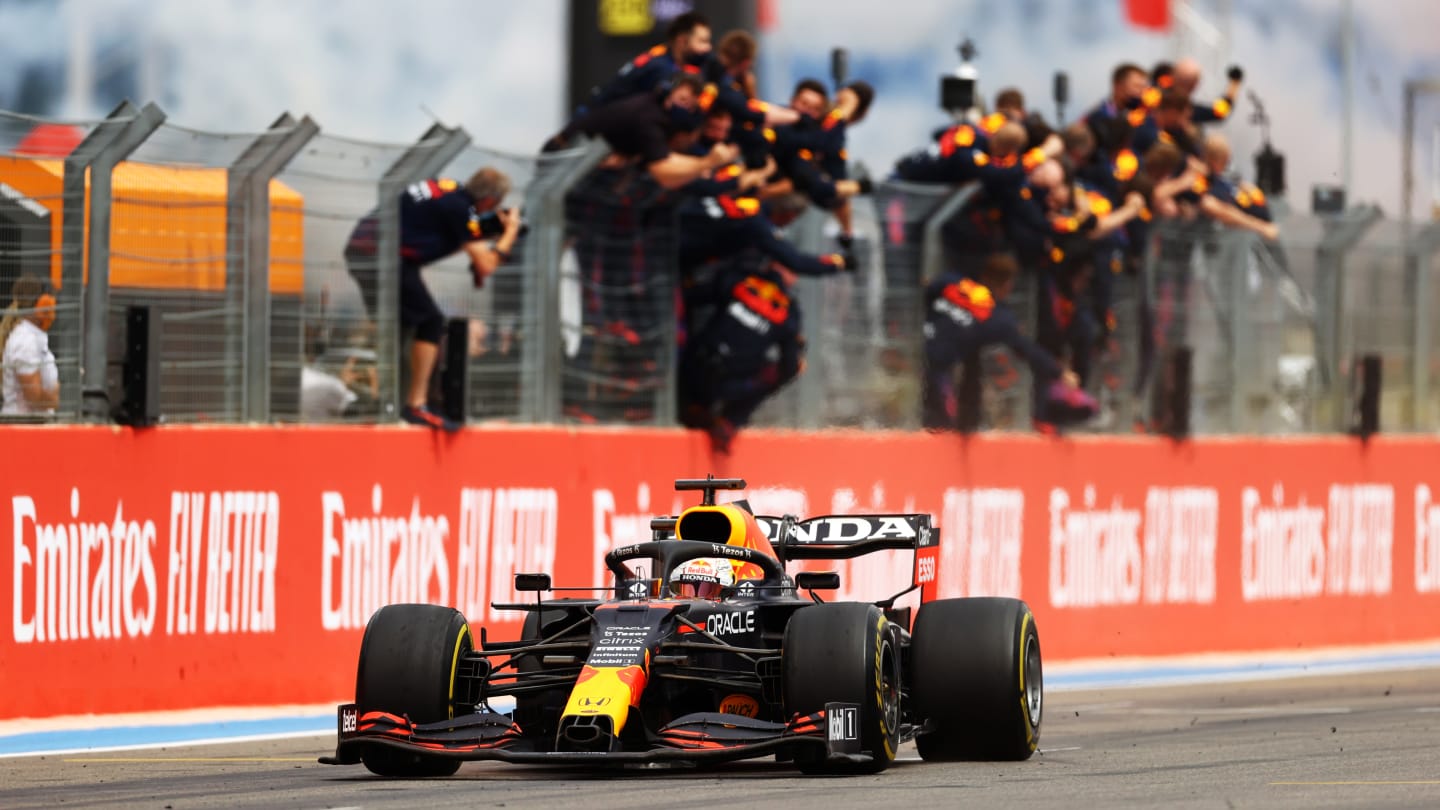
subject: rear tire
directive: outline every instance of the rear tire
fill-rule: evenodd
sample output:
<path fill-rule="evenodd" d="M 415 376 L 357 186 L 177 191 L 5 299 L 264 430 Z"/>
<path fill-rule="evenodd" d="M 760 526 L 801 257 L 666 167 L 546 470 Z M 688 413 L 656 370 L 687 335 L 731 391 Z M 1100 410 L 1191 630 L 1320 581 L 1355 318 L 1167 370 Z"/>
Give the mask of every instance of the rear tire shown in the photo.
<path fill-rule="evenodd" d="M 370 619 L 362 642 L 356 684 L 356 703 L 361 713 L 380 711 L 404 716 L 417 725 L 441 721 L 455 717 L 454 690 L 456 662 L 474 647 L 468 624 L 461 612 L 441 605 L 401 604 L 382 607 Z M 395 777 L 449 776 L 459 770 L 459 760 L 430 757 L 397 749 L 372 746 L 360 756 L 367 769 L 380 776 Z"/>
<path fill-rule="evenodd" d="M 921 606 L 912 631 L 913 693 L 915 715 L 928 721 L 933 730 L 916 736 L 917 749 L 923 759 L 931 761 L 983 760 L 1012 761 L 1026 760 L 1037 750 L 1041 727 L 1043 680 L 1038 633 L 1033 615 L 1024 601 L 1005 598 L 961 598 L 931 602 Z"/>
<path fill-rule="evenodd" d="M 899 743 L 901 685 L 899 632 L 877 606 L 860 603 L 834 603 L 803 607 L 792 616 L 785 631 L 782 651 L 784 703 L 787 714 L 810 714 L 824 709 L 827 702 L 846 702 L 860 705 L 860 747 L 873 758 L 867 763 L 827 762 L 823 752 L 814 747 L 796 748 L 793 761 L 803 773 L 875 773 L 885 770 L 894 759 Z"/>

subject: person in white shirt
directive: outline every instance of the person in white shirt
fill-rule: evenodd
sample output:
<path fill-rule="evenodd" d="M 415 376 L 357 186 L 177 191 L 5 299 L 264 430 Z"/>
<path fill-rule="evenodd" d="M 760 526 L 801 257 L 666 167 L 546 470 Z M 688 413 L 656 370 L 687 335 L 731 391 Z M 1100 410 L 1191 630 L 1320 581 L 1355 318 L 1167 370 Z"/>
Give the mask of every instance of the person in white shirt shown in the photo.
<path fill-rule="evenodd" d="M 347 408 L 358 400 L 358 396 L 339 376 L 307 363 L 301 369 L 300 414 L 302 421 L 333 421 L 344 416 Z"/>
<path fill-rule="evenodd" d="M 56 298 L 45 281 L 33 275 L 24 275 L 13 284 L 11 302 L 0 322 L 0 343 L 3 347 L 3 406 L 0 411 L 4 415 L 53 415 L 59 401 L 59 384 L 57 366 L 48 344 L 48 332 L 55 319 Z"/>

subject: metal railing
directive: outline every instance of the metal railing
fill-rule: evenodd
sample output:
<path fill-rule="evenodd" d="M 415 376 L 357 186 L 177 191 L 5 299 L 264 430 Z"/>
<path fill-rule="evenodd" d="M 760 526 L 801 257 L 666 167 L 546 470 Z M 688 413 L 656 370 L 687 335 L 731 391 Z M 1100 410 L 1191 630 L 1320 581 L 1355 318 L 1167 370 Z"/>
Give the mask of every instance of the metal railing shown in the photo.
<path fill-rule="evenodd" d="M 478 291 L 459 255 L 426 268 L 425 279 L 448 317 L 467 321 L 465 410 L 470 420 L 674 424 L 676 201 L 633 172 L 597 168 L 607 153 L 598 143 L 550 155 L 517 156 L 477 147 L 465 131 L 436 124 L 411 144 L 371 143 L 329 135 L 307 117 L 281 116 L 264 133 L 204 133 L 172 125 L 158 107 L 126 104 L 99 121 L 53 122 L 0 112 L 0 304 L 20 274 L 41 275 L 56 281 L 59 314 L 49 337 L 62 377 L 58 420 L 108 421 L 122 396 L 125 310 L 148 305 L 161 321 L 159 410 L 167 422 L 393 421 L 405 373 L 404 336 L 391 313 L 398 310 L 398 196 L 407 184 L 432 175 L 463 179 L 487 164 L 506 171 L 530 229 L 508 262 Z M 1290 217 L 1278 246 L 1241 232 L 1177 223 L 1159 224 L 1142 267 L 1113 277 L 1117 329 L 1097 354 L 1092 388 L 1104 407 L 1091 432 L 1128 432 L 1151 423 L 1156 364 L 1176 345 L 1193 350 L 1192 430 L 1199 433 L 1341 432 L 1350 426 L 1358 356 L 1380 355 L 1383 430 L 1432 431 L 1440 427 L 1440 332 L 1428 320 L 1440 310 L 1440 224 L 1404 227 L 1369 207 L 1330 218 Z M 854 205 L 859 272 L 795 282 L 809 346 L 807 371 L 760 408 L 755 423 L 789 427 L 918 427 L 923 284 L 987 248 L 956 237 L 956 227 L 974 214 L 974 190 L 887 182 Z M 1029 373 L 1003 350 L 986 352 L 983 427 L 1026 429 L 1030 419 Z M 811 212 L 789 228 L 789 237 L 809 253 L 835 250 L 829 214 Z M 346 256 L 351 231 L 370 214 L 377 227 L 372 256 Z M 1032 329 L 1040 291 L 1026 278 L 1010 302 Z M 315 381 L 349 394 L 333 402 L 312 396 Z"/>

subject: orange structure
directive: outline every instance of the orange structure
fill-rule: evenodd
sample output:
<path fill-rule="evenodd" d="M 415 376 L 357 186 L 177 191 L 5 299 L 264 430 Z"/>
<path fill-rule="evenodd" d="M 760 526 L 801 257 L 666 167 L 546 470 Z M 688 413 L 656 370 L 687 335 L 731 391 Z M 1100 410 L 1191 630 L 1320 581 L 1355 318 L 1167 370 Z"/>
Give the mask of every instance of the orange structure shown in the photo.
<path fill-rule="evenodd" d="M 227 174 L 224 168 L 178 167 L 126 162 L 117 165 L 113 176 L 110 282 L 114 288 L 202 291 L 224 291 L 226 274 Z M 38 214 L 38 207 L 48 212 L 51 245 L 50 274 L 57 287 L 61 282 L 60 253 L 63 218 L 63 160 L 0 156 L 0 183 L 6 198 Z M 303 291 L 303 196 L 277 179 L 270 182 L 270 288 L 273 294 L 302 295 Z"/>

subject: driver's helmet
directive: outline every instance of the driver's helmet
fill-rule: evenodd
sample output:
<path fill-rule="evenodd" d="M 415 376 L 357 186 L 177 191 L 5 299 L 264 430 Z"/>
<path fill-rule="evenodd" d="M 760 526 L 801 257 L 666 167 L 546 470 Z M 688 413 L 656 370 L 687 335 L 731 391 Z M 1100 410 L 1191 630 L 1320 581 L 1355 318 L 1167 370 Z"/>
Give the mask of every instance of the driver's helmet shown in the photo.
<path fill-rule="evenodd" d="M 734 566 L 728 559 L 698 558 L 683 563 L 672 572 L 669 582 L 670 595 L 679 598 L 693 598 L 718 600 L 730 594 L 735 584 Z"/>

